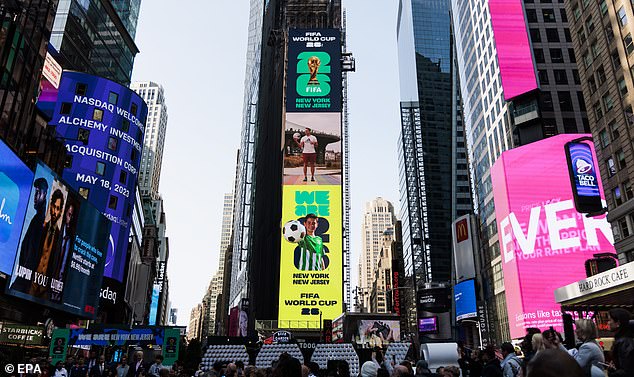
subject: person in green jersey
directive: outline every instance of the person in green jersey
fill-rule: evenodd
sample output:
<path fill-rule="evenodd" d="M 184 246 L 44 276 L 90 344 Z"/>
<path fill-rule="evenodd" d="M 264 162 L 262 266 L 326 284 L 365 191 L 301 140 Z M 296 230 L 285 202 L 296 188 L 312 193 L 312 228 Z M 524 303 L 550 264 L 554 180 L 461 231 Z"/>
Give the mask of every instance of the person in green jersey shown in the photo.
<path fill-rule="evenodd" d="M 325 264 L 322 237 L 314 235 L 318 225 L 318 219 L 316 215 L 311 213 L 306 216 L 304 224 L 306 231 L 306 236 L 299 242 L 300 254 L 298 269 L 304 271 L 321 271 L 325 269 Z"/>

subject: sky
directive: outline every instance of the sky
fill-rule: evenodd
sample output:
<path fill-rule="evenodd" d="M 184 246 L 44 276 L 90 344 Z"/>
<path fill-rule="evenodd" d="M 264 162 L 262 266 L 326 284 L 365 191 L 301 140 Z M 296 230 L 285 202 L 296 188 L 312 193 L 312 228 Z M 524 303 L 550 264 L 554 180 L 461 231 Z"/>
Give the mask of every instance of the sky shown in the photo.
<path fill-rule="evenodd" d="M 173 0 L 143 0 L 135 40 L 141 52 L 136 57 L 133 74 L 133 81 L 153 81 L 164 86 L 168 110 L 168 122 L 160 185 L 160 191 L 164 200 L 170 253 L 167 270 L 170 282 L 170 297 L 172 308 L 178 308 L 178 325 L 188 325 L 191 308 L 200 303 L 218 266 L 224 193 L 232 191 L 241 130 L 249 12 L 249 0 L 221 1 L 180 0 L 177 7 Z M 361 221 L 364 204 L 378 196 L 392 201 L 398 209 L 398 172 L 397 143 L 400 124 L 398 70 L 396 47 L 396 33 L 397 1 L 343 0 L 347 13 L 348 49 L 356 59 L 356 72 L 349 74 L 348 102 L 349 114 L 352 278 L 352 287 L 356 286 L 358 271 L 357 262 L 361 247 Z"/>

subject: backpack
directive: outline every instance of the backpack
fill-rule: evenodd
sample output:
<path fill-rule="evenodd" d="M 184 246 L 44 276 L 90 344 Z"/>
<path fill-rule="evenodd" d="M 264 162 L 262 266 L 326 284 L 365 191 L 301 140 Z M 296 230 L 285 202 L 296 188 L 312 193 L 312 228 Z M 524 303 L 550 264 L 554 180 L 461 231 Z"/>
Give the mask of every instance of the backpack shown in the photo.
<path fill-rule="evenodd" d="M 514 377 L 524 377 L 523 369 L 522 368 L 522 364 L 521 360 L 517 357 L 512 357 L 508 362 L 511 367 L 513 374 Z"/>

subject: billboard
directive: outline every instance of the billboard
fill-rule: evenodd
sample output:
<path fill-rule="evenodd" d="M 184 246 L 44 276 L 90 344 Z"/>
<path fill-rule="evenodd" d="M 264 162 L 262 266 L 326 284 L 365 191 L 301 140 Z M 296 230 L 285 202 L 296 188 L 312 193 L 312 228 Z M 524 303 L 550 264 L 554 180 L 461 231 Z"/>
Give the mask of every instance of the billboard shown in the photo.
<path fill-rule="evenodd" d="M 438 318 L 437 316 L 434 316 L 430 317 L 418 318 L 418 327 L 419 333 L 430 334 L 434 334 L 438 332 Z"/>
<path fill-rule="evenodd" d="M 51 122 L 49 124 L 55 127 L 58 135 L 65 144 L 69 157 L 63 175 L 65 181 L 111 220 L 112 226 L 105 265 L 104 276 L 115 279 L 121 283 L 124 277 L 128 239 L 143 142 L 143 135 L 147 114 L 147 105 L 135 92 L 119 84 L 103 78 L 82 73 L 65 71 L 62 76 Z"/>
<path fill-rule="evenodd" d="M 281 253 L 280 264 L 279 319 L 280 327 L 292 328 L 303 327 L 321 328 L 320 320 L 332 320 L 343 311 L 343 241 L 342 210 L 342 131 L 341 32 L 337 29 L 315 29 L 307 30 L 293 29 L 289 31 L 288 50 L 288 63 L 286 79 L 286 111 L 283 132 L 283 151 L 284 155 L 283 180 Z"/>
<path fill-rule="evenodd" d="M 557 288 L 585 278 L 585 261 L 592 258 L 594 253 L 615 253 L 612 230 L 604 215 L 588 217 L 576 211 L 573 201 L 573 196 L 566 159 L 565 144 L 584 135 L 573 135 L 563 134 L 504 152 L 491 168 L 496 218 L 498 228 L 510 329 L 512 338 L 524 337 L 526 327 L 542 328 L 553 326 L 561 332 L 562 328 L 561 314 L 553 293 Z M 598 186 L 603 198 L 601 179 L 597 174 Z M 595 161 L 594 147 L 590 146 Z"/>
<path fill-rule="evenodd" d="M 577 141 L 567 143 L 565 147 L 572 188 L 575 207 L 579 212 L 586 213 L 597 213 L 603 209 L 603 205 L 601 195 L 598 184 L 599 184 L 591 147 L 589 143 L 591 139 L 587 142 Z"/>
<path fill-rule="evenodd" d="M 286 107 L 287 112 L 341 112 L 342 106 L 341 48 L 341 32 L 337 29 L 290 29 L 288 41 L 288 63 L 287 74 Z"/>
<path fill-rule="evenodd" d="M 454 295 L 456 314 L 456 319 L 458 321 L 469 318 L 477 317 L 477 310 L 475 288 L 475 284 L 473 279 L 466 280 L 459 283 L 454 286 Z"/>
<path fill-rule="evenodd" d="M 84 317 L 93 318 L 98 306 L 105 258 L 110 230 L 110 222 L 102 214 L 62 181 L 44 164 L 38 163 L 29 200 L 34 205 L 27 210 L 10 284 L 6 287 L 8 294 Z"/>
<path fill-rule="evenodd" d="M 488 0 L 491 20 L 495 42 L 505 100 L 511 99 L 538 88 L 537 81 L 533 62 L 532 51 L 527 30 L 527 23 L 524 16 L 523 4 L 522 0 Z"/>
<path fill-rule="evenodd" d="M 469 279 L 475 278 L 474 245 L 474 235 L 471 224 L 471 215 L 465 215 L 460 217 L 453 223 L 452 230 L 453 249 L 456 273 L 455 275 L 458 282 Z"/>
<path fill-rule="evenodd" d="M 19 242 L 25 215 L 29 203 L 29 198 L 33 181 L 33 173 L 13 152 L 6 144 L 0 140 L 0 273 L 9 275 L 12 271 L 16 252 Z"/>
<path fill-rule="evenodd" d="M 367 345 L 371 348 L 376 346 L 381 347 L 393 342 L 400 342 L 400 320 L 391 320 L 369 319 L 367 320 L 358 320 L 358 337 L 356 340 L 357 345 Z"/>

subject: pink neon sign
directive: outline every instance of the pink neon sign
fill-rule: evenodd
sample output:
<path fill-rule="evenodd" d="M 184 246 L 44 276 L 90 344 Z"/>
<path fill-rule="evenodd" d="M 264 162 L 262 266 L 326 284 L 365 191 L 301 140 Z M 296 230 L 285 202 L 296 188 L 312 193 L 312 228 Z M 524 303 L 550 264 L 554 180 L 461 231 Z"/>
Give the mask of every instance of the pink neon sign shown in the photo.
<path fill-rule="evenodd" d="M 585 261 L 600 252 L 614 252 L 612 231 L 605 215 L 589 218 L 575 210 L 564 146 L 567 142 L 585 135 L 576 135 L 563 134 L 504 152 L 491 169 L 495 208 L 503 270 L 510 329 L 512 338 L 524 337 L 526 327 L 537 327 L 543 330 L 551 326 L 562 330 L 560 307 L 555 301 L 554 294 L 555 289 L 585 278 Z M 598 177 L 602 197 L 604 197 L 600 177 Z M 591 146 L 595 161 L 594 147 Z"/>
<path fill-rule="evenodd" d="M 508 100 L 537 88 L 537 83 L 531 48 L 528 37 L 525 19 L 521 0 L 489 0 L 489 6 L 491 21 L 496 47 L 505 99 Z"/>

